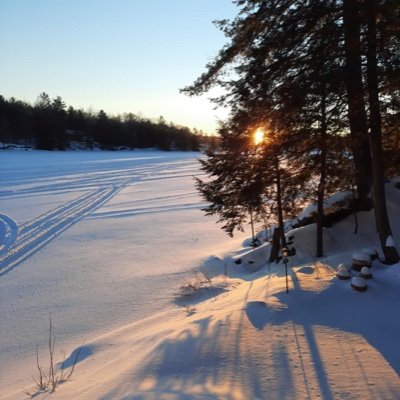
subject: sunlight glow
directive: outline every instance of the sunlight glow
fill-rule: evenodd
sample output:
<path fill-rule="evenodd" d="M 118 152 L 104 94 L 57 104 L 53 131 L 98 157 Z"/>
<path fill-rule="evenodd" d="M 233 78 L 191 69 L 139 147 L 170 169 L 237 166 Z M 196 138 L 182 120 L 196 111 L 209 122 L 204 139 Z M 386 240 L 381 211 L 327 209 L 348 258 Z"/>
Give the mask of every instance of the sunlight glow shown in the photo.
<path fill-rule="evenodd" d="M 262 128 L 258 128 L 254 133 L 253 138 L 254 144 L 257 145 L 261 144 L 264 140 L 264 130 Z"/>

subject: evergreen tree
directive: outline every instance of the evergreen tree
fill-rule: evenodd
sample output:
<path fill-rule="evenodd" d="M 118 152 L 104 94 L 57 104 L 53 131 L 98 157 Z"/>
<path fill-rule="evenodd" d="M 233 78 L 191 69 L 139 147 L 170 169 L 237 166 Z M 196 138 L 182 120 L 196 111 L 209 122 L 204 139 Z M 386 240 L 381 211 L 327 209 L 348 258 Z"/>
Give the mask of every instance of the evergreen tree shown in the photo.
<path fill-rule="evenodd" d="M 355 178 L 357 186 L 359 203 L 362 208 L 366 209 L 370 208 L 368 200 L 372 182 L 371 178 L 372 174 L 371 165 L 371 150 L 369 144 L 367 125 L 367 117 L 364 96 L 364 88 L 362 74 L 361 29 L 361 3 L 357 0 L 343 0 L 342 8 L 343 12 L 343 23 L 347 90 L 348 108 L 348 116 L 350 127 L 352 150 L 355 166 L 357 173 Z"/>
<path fill-rule="evenodd" d="M 61 150 L 67 148 L 66 125 L 67 116 L 66 109 L 66 105 L 60 96 L 58 96 L 52 100 L 51 107 L 52 112 L 51 113 L 52 124 L 53 134 L 55 138 L 56 148 Z"/>
<path fill-rule="evenodd" d="M 34 108 L 34 120 L 35 128 L 37 139 L 37 146 L 39 149 L 50 150 L 54 149 L 56 145 L 56 141 L 53 132 L 52 128 L 51 101 L 50 97 L 46 92 L 42 92 L 38 97 L 35 103 Z"/>
<path fill-rule="evenodd" d="M 373 186 L 374 206 L 377 229 L 379 234 L 382 249 L 384 253 L 386 263 L 393 264 L 399 260 L 399 256 L 396 249 L 389 239 L 392 235 L 391 229 L 386 207 L 386 200 L 384 182 L 384 168 L 382 146 L 382 134 L 380 104 L 379 99 L 378 77 L 377 54 L 377 44 L 376 21 L 377 17 L 376 0 L 366 0 L 368 22 L 367 41 L 367 82 L 369 98 L 369 106 L 370 116 L 369 120 L 372 155 Z"/>
<path fill-rule="evenodd" d="M 321 132 L 313 127 L 320 122 L 319 114 L 324 111 L 316 110 L 314 104 L 321 104 L 318 95 L 322 74 L 314 72 L 317 64 L 325 68 L 324 62 L 319 59 L 324 47 L 329 47 L 326 36 L 318 36 L 314 38 L 309 25 L 304 25 L 298 32 L 296 31 L 300 17 L 288 12 L 283 7 L 279 10 L 288 18 L 284 22 L 286 29 L 264 31 L 248 32 L 247 25 L 253 27 L 258 23 L 266 27 L 274 26 L 277 15 L 273 14 L 271 5 L 264 1 L 255 13 L 245 17 L 245 23 L 240 24 L 235 20 L 234 40 L 231 48 L 244 56 L 236 70 L 240 77 L 232 84 L 225 85 L 229 90 L 229 104 L 235 113 L 237 109 L 245 109 L 252 116 L 254 125 L 262 121 L 271 127 L 274 123 L 280 127 L 276 130 L 286 133 L 280 135 L 281 145 L 286 147 L 284 159 L 287 168 L 282 169 L 277 162 L 273 163 L 275 173 L 277 214 L 280 227 L 282 223 L 282 205 L 280 184 L 282 171 L 288 170 L 287 166 L 296 167 L 303 179 L 315 180 L 315 167 L 319 168 L 322 180 L 326 178 L 326 150 L 320 151 L 322 141 L 315 138 Z M 328 30 L 330 35 L 329 39 L 336 35 L 335 25 L 327 17 L 322 29 Z M 303 48 L 303 33 L 313 38 L 312 51 Z M 298 50 L 289 52 L 282 51 L 280 43 L 288 43 Z M 319 185 L 319 199 L 321 203 L 325 189 L 325 181 Z M 231 61 L 232 52 L 221 53 L 222 57 L 227 56 L 224 62 Z M 322 161 L 316 163 L 310 171 L 309 167 L 314 157 Z M 196 91 L 204 81 L 200 81 L 188 91 Z M 319 219 L 319 240 L 322 236 L 322 219 Z M 280 229 L 281 241 L 284 246 L 283 229 Z M 322 245 L 320 239 L 318 253 L 322 253 Z M 246 47 L 243 47 L 245 33 L 247 37 Z M 303 167 L 298 163 L 299 158 L 303 161 Z M 248 4 L 247 11 L 255 4 Z M 302 196 L 308 196 L 304 188 Z M 327 15 L 323 9 L 319 14 Z M 244 33 L 236 29 L 243 28 Z M 231 34 L 234 30 L 225 30 Z M 328 105 L 336 110 L 336 106 Z M 312 156 L 318 152 L 318 157 Z M 227 97 L 221 99 L 226 102 Z M 283 141 L 283 137 L 290 138 Z M 336 63 L 334 58 L 331 64 Z M 327 130 L 326 125 L 323 130 Z"/>
<path fill-rule="evenodd" d="M 241 7 L 238 17 L 231 22 L 223 21 L 219 25 L 230 40 L 200 78 L 184 91 L 192 95 L 204 92 L 216 84 L 224 87 L 227 93 L 215 100 L 219 104 L 230 105 L 233 117 L 240 109 L 253 116 L 253 122 L 277 121 L 293 139 L 288 145 L 287 162 L 295 159 L 293 155 L 305 150 L 304 164 L 309 166 L 317 153 L 320 180 L 317 195 L 319 207 L 317 253 L 322 255 L 322 244 L 321 240 L 323 213 L 322 204 L 327 180 L 334 184 L 339 162 L 329 162 L 328 152 L 334 151 L 332 144 L 341 143 L 339 133 L 343 133 L 348 121 L 350 129 L 351 147 L 355 176 L 358 194 L 358 207 L 367 209 L 371 180 L 371 166 L 378 169 L 378 163 L 371 163 L 366 108 L 364 101 L 366 85 L 362 60 L 366 58 L 364 51 L 366 24 L 364 3 L 357 0 L 284 1 L 262 0 L 255 1 L 241 0 L 236 3 Z M 386 207 L 385 202 L 377 201 L 374 206 L 379 216 Z M 236 75 L 224 79 L 224 73 L 232 66 Z M 313 169 L 308 176 L 309 181 L 316 177 L 317 170 Z M 347 93 L 347 112 L 343 105 L 343 93 Z M 335 167 L 336 171 L 330 175 L 327 166 Z M 374 181 L 376 190 L 380 191 L 378 182 Z M 331 134 L 339 140 L 332 141 Z M 382 47 L 389 50 L 387 43 Z M 342 165 L 346 165 L 345 156 Z M 382 174 L 379 179 L 383 184 Z M 373 152 L 378 152 L 375 146 Z"/>
<path fill-rule="evenodd" d="M 52 99 L 47 93 L 41 92 L 33 106 L 13 98 L 7 99 L 0 95 L 0 141 L 6 143 L 19 143 L 47 150 L 64 149 L 68 147 L 71 142 L 79 142 L 88 149 L 99 145 L 104 148 L 117 150 L 122 147 L 135 148 L 157 148 L 165 150 L 183 150 L 198 151 L 209 142 L 203 132 L 189 129 L 188 127 L 167 123 L 164 118 L 154 121 L 130 113 L 123 116 L 110 116 L 103 110 L 95 114 L 91 111 L 76 109 L 72 106 L 67 107 L 60 95 Z"/>

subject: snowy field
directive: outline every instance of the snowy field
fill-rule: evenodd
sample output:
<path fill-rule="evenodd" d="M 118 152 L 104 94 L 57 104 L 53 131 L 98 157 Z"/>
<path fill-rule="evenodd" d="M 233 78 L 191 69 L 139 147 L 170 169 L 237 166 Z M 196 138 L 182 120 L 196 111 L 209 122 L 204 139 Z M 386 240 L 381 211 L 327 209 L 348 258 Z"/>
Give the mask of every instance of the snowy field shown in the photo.
<path fill-rule="evenodd" d="M 366 249 L 379 249 L 372 212 L 358 213 L 359 233 L 354 235 L 354 218 L 350 217 L 325 230 L 325 258 L 315 260 L 315 226 L 311 225 L 291 231 L 298 254 L 290 259 L 287 295 L 283 264 L 266 264 L 270 249 L 267 243 L 254 250 L 243 246 L 245 233 L 230 240 L 200 209 L 202 205 L 193 185 L 193 177 L 200 174 L 195 153 L 130 152 L 114 153 L 99 152 L 51 153 L 33 151 L 0 153 L 0 399 L 5 400 L 28 399 L 22 388 L 35 395 L 34 399 L 75 400 L 293 400 L 301 399 L 346 400 L 400 400 L 400 264 L 388 266 L 377 260 L 372 261 L 372 279 L 367 279 L 367 292 L 352 290 L 349 280 L 338 280 L 336 273 L 341 263 L 353 278 L 359 273 L 350 269 L 352 254 Z M 35 373 L 35 347 L 39 344 L 41 365 L 48 367 L 46 355 L 49 312 L 52 316 L 56 338 L 55 361 L 59 369 L 64 353 L 69 367 L 78 351 L 79 355 L 72 379 L 59 385 L 54 393 L 36 394 L 32 378 Z M 397 179 L 387 184 L 388 207 L 395 243 L 400 239 L 400 191 L 396 186 Z M 194 270 L 201 270 L 206 275 L 194 274 Z M 183 284 L 186 290 L 177 294 Z"/>
<path fill-rule="evenodd" d="M 228 239 L 224 233 L 216 228 L 214 220 L 203 216 L 199 197 L 195 190 L 193 176 L 199 174 L 197 153 L 131 152 L 56 152 L 21 151 L 0 153 L 0 232 L 2 240 L 0 257 L 0 394 L 7 387 L 17 389 L 24 385 L 29 385 L 35 365 L 34 358 L 36 344 L 46 350 L 49 313 L 51 312 L 57 338 L 57 347 L 68 353 L 85 341 L 123 325 L 137 321 L 174 306 L 174 294 L 191 273 L 208 255 L 227 251 L 238 246 L 238 241 Z"/>

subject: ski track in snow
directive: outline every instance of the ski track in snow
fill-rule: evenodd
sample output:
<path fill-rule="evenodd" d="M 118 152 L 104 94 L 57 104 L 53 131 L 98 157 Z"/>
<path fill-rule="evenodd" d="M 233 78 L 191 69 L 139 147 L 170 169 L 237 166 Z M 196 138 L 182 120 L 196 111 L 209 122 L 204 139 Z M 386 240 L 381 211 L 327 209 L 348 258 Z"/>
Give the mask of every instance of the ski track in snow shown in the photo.
<path fill-rule="evenodd" d="M 9 247 L 16 239 L 18 228 L 17 223 L 13 219 L 6 215 L 0 213 L 0 254 L 6 251 Z"/>
<path fill-rule="evenodd" d="M 58 191 L 88 190 L 88 192 L 69 202 L 63 204 L 19 226 L 13 219 L 6 215 L 0 214 L 0 277 L 6 274 L 50 242 L 63 232 L 82 219 L 91 216 L 91 218 L 117 217 L 126 214 L 126 212 L 115 211 L 98 213 L 93 213 L 112 198 L 125 187 L 136 182 L 143 181 L 173 179 L 193 176 L 186 161 L 170 161 L 163 164 L 137 166 L 130 169 L 125 169 L 109 171 L 96 171 L 91 173 L 63 175 L 61 184 L 59 176 L 52 176 L 34 180 L 19 180 L 15 186 L 29 186 L 0 191 L 0 197 L 16 197 L 20 198 L 27 195 Z M 128 211 L 128 215 L 170 211 L 191 208 L 202 208 L 202 203 L 188 203 L 168 206 L 143 208 Z M 197 172 L 197 169 L 193 168 L 193 173 Z M 191 160 L 188 164 L 195 164 Z"/>

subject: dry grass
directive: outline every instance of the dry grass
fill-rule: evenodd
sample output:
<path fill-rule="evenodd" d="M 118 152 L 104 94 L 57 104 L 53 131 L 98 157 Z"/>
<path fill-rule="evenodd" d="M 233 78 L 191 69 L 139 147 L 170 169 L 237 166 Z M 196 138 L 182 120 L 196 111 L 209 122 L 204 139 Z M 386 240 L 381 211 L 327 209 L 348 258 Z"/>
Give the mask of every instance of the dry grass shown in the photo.
<path fill-rule="evenodd" d="M 69 368 L 64 368 L 66 360 L 64 353 L 63 361 L 59 369 L 55 364 L 54 358 L 56 339 L 53 330 L 52 318 L 50 313 L 49 320 L 49 333 L 47 353 L 48 353 L 48 362 L 47 367 L 43 367 L 40 361 L 39 346 L 36 346 L 36 375 L 31 376 L 35 384 L 33 391 L 23 390 L 25 394 L 32 398 L 42 393 L 49 392 L 54 392 L 58 386 L 58 385 L 71 379 L 73 373 L 77 362 L 79 358 L 80 350 L 75 354 L 72 364 Z"/>

